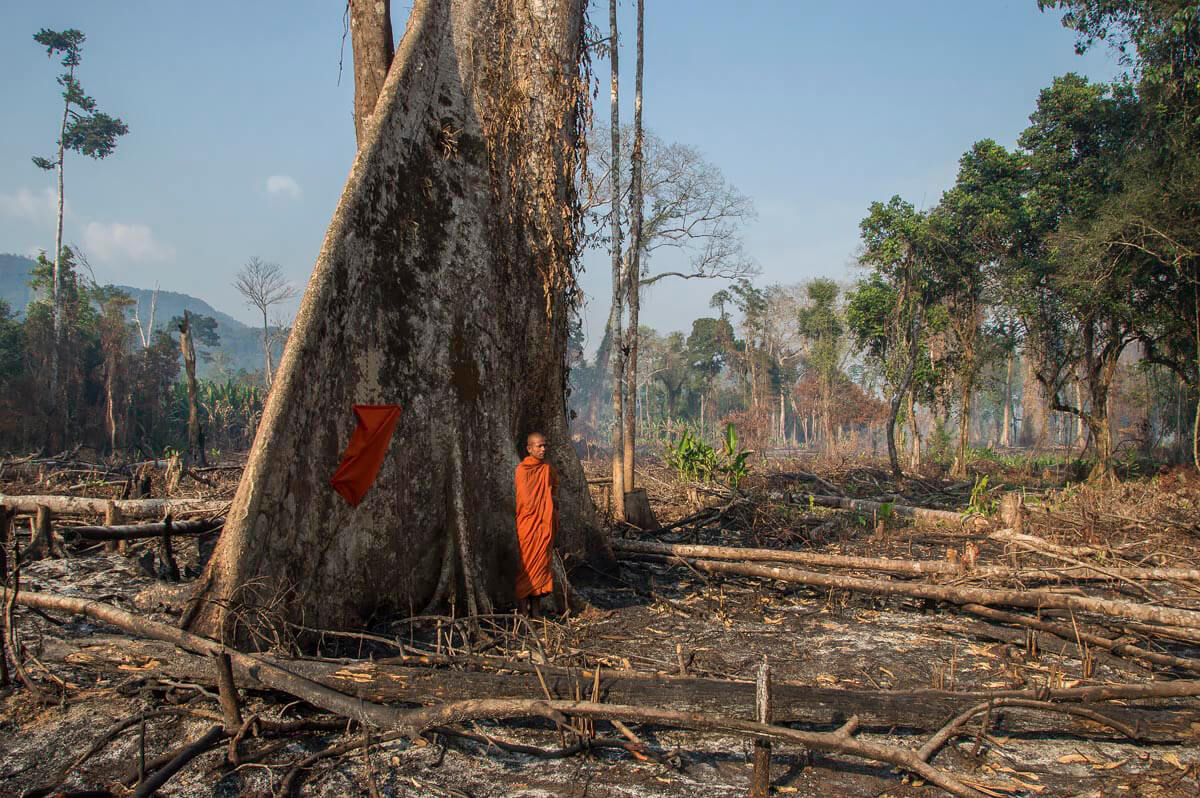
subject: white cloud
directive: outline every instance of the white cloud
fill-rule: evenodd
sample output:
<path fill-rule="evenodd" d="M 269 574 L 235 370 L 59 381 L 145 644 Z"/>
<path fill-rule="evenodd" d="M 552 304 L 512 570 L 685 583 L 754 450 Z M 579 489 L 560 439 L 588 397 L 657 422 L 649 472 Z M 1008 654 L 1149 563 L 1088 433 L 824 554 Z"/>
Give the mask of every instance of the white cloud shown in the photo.
<path fill-rule="evenodd" d="M 301 188 L 295 179 L 288 175 L 272 175 L 266 179 L 266 189 L 268 193 L 285 195 L 293 199 L 299 198 L 301 194 Z"/>
<path fill-rule="evenodd" d="M 156 241 L 148 225 L 137 224 L 89 222 L 85 229 L 83 237 L 84 241 L 85 253 L 99 261 L 111 261 L 121 259 L 136 261 L 154 261 L 173 260 L 175 256 L 174 248 Z"/>
<path fill-rule="evenodd" d="M 57 193 L 52 189 L 47 187 L 38 192 L 23 187 L 12 193 L 0 193 L 0 214 L 7 216 L 39 222 L 53 222 L 57 214 Z"/>

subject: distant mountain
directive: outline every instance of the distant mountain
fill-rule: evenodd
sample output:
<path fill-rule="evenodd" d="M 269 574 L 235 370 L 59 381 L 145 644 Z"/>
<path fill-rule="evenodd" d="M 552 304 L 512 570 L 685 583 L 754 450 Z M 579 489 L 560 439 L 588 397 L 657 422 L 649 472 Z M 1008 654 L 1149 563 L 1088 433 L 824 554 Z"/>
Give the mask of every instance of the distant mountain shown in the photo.
<path fill-rule="evenodd" d="M 0 254 L 0 298 L 7 302 L 14 311 L 20 314 L 23 310 L 34 298 L 34 291 L 29 285 L 30 274 L 35 261 L 27 257 L 13 254 Z"/>
<path fill-rule="evenodd" d="M 220 346 L 210 351 L 224 353 L 230 370 L 260 371 L 263 367 L 262 330 L 247 325 L 213 307 L 203 300 L 177 292 L 159 290 L 154 311 L 154 329 L 164 329 L 173 317 L 182 316 L 185 309 L 194 314 L 212 316 L 217 322 L 217 332 L 220 337 Z M 4 299 L 18 315 L 23 315 L 25 307 L 37 297 L 29 285 L 29 275 L 36 261 L 25 256 L 0 253 L 0 298 Z M 132 320 L 135 310 L 143 326 L 149 322 L 154 290 L 127 286 L 114 286 L 129 294 L 135 303 L 128 315 Z M 197 364 L 199 377 L 211 377 L 217 368 L 215 364 L 201 361 Z M 273 363 L 278 364 L 282 347 L 277 346 L 273 352 Z M 208 348 L 198 347 L 202 352 Z"/>

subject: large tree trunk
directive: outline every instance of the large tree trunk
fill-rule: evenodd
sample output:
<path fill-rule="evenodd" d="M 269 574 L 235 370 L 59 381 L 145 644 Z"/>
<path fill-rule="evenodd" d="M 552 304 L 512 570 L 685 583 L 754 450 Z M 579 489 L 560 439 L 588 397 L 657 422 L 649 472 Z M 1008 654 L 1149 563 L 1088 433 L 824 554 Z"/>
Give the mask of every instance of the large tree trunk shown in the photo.
<path fill-rule="evenodd" d="M 1047 399 L 1045 393 L 1036 376 L 1036 365 L 1032 354 L 1027 352 L 1022 356 L 1023 385 L 1021 402 L 1022 406 L 1022 417 L 1019 441 L 1022 446 L 1027 447 L 1039 448 L 1044 445 L 1047 425 Z"/>
<path fill-rule="evenodd" d="M 293 621 L 327 629 L 359 627 L 375 613 L 417 613 L 446 589 L 483 609 L 512 600 L 518 566 L 513 477 L 528 432 L 543 431 L 560 476 L 558 549 L 576 556 L 606 555 L 581 468 L 569 440 L 564 403 L 567 326 L 578 209 L 572 187 L 578 156 L 578 105 L 586 100 L 586 86 L 576 78 L 582 37 L 582 0 L 418 0 L 318 257 L 223 534 L 185 619 L 187 628 L 248 643 L 251 625 Z M 404 408 L 375 483 L 359 506 L 351 508 L 328 484 L 354 429 L 353 403 L 396 403 Z"/>
<path fill-rule="evenodd" d="M 369 119 L 373 112 L 387 76 L 393 57 L 394 43 L 390 11 L 390 0 L 349 0 L 349 14 L 354 64 L 354 114 L 356 141 L 359 148 L 363 146 Z"/>

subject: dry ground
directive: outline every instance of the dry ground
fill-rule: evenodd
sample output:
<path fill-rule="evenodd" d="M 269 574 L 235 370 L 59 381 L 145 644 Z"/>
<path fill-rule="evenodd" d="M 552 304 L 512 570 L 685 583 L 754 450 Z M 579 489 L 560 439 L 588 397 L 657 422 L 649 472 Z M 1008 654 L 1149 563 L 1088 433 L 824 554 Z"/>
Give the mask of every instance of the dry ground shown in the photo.
<path fill-rule="evenodd" d="M 1034 650 L 1024 630 L 984 620 L 940 602 L 815 589 L 757 577 L 709 574 L 682 562 L 621 560 L 615 570 L 575 569 L 574 580 L 597 611 L 526 627 L 504 619 L 484 628 L 490 655 L 566 667 L 594 667 L 750 681 L 766 655 L 775 681 L 879 693 L 927 688 L 958 691 L 1160 682 L 1197 675 L 1109 655 L 1046 636 Z M 21 686 L 0 692 L 0 796 L 47 782 L 117 722 L 147 714 L 144 735 L 136 721 L 68 775 L 63 788 L 124 791 L 117 783 L 124 774 L 135 781 L 140 749 L 148 760 L 202 735 L 221 718 L 211 682 L 189 681 L 165 672 L 169 649 L 137 644 L 88 619 L 39 614 L 17 607 L 14 616 L 30 653 L 43 663 L 27 666 L 50 700 L 38 702 Z M 931 472 L 894 495 L 879 462 L 773 461 L 743 487 L 742 495 L 677 484 L 664 469 L 650 465 L 642 476 L 657 516 L 665 525 L 694 516 L 706 506 L 720 509 L 668 530 L 649 533 L 614 527 L 614 538 L 770 548 L 915 560 L 960 558 L 979 545 L 978 564 L 1063 565 L 1055 559 L 1013 550 L 978 534 L 817 506 L 806 495 L 830 492 L 813 474 L 846 495 L 889 499 L 904 504 L 964 510 L 974 483 L 950 482 Z M 304 774 L 304 795 L 638 796 L 745 795 L 752 743 L 746 738 L 649 726 L 632 727 L 653 756 L 642 760 L 621 749 L 601 749 L 549 760 L 478 741 L 438 734 L 420 742 L 388 741 L 322 760 Z M 986 735 L 960 736 L 938 754 L 934 764 L 999 795 L 1190 796 L 1200 794 L 1200 700 L 1148 702 L 1195 721 L 1171 742 L 1136 743 L 1095 725 L 1044 720 L 1042 733 L 1026 733 L 997 712 Z M 1023 485 L 1031 512 L 1027 531 L 1062 546 L 1093 546 L 1107 551 L 1106 564 L 1200 568 L 1200 480 L 1185 468 L 1103 490 L 1066 485 L 1066 475 L 1006 471 L 992 465 L 990 500 L 1002 486 Z M 99 599 L 166 623 L 176 620 L 180 588 L 159 582 L 138 565 L 143 543 L 127 555 L 80 549 L 67 559 L 43 559 L 22 570 L 23 587 Z M 348 727 L 264 738 L 247 747 L 254 752 L 277 744 L 261 761 L 231 766 L 223 745 L 201 756 L 167 784 L 160 794 L 184 796 L 270 795 L 302 756 L 341 742 L 365 741 L 360 729 Z M 772 761 L 773 795 L 945 795 L 888 766 L 776 744 Z M 116 495 L 121 481 L 61 468 L 0 474 L 0 492 Z M 1179 582 L 1103 583 L 1080 588 L 1087 593 L 1164 606 L 1200 609 L 1200 589 Z M 1180 657 L 1200 658 L 1200 643 L 1171 640 L 1113 619 L 1062 615 L 1060 620 Z M 383 618 L 370 632 L 449 655 L 483 639 L 437 636 L 434 626 Z M 468 723 L 464 731 L 553 750 L 562 742 L 550 721 Z M 271 692 L 246 692 L 243 712 L 269 719 L 330 718 L 314 709 Z M 396 653 L 378 641 L 329 639 L 317 654 L 350 670 L 363 659 Z M 237 471 L 204 473 L 211 486 L 184 478 L 175 495 L 230 497 Z M 928 732 L 866 726 L 861 738 L 916 748 Z M 184 573 L 195 573 L 197 548 L 191 542 L 177 547 Z M 845 718 L 834 713 L 824 722 L 797 726 L 827 732 Z M 594 731 L 602 738 L 624 739 L 599 720 Z M 158 473 L 154 496 L 167 489 Z"/>

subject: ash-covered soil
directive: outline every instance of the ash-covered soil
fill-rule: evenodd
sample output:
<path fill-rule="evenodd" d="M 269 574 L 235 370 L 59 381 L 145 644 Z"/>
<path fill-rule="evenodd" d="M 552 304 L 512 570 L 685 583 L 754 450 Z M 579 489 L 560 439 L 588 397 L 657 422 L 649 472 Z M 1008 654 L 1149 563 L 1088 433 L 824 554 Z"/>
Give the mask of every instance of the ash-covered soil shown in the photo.
<path fill-rule="evenodd" d="M 624 560 L 605 574 L 586 567 L 574 571 L 575 584 L 597 609 L 586 614 L 530 624 L 494 622 L 485 654 L 518 662 L 752 682 L 765 656 L 775 682 L 874 693 L 905 690 L 982 691 L 1161 682 L 1198 676 L 1046 637 L 1034 644 L 1025 630 L 972 616 L 946 603 L 827 590 L 753 577 L 707 574 L 685 563 Z M 349 749 L 315 762 L 305 773 L 299 794 L 327 796 L 742 796 L 748 791 L 752 742 L 744 737 L 630 724 L 651 757 L 607 747 L 549 760 L 475 740 L 436 734 L 424 741 L 388 740 L 339 720 L 339 727 L 246 738 L 241 765 L 231 762 L 226 744 L 195 758 L 159 792 L 171 796 L 276 795 L 298 760 L 336 744 Z M 213 681 L 182 678 L 170 666 L 170 646 L 137 645 L 119 630 L 82 618 L 17 608 L 12 613 L 30 656 L 25 666 L 45 696 L 39 702 L 20 684 L 0 692 L 0 796 L 47 784 L 122 721 L 129 725 L 67 774 L 59 789 L 128 792 L 140 765 L 201 737 L 222 718 Z M 645 481 L 660 522 L 684 520 L 709 505 L 721 512 L 654 534 L 614 528 L 613 537 L 924 560 L 965 557 L 967 544 L 979 546 L 978 564 L 1062 566 L 1053 557 L 1015 551 L 980 534 L 817 506 L 804 500 L 807 491 L 827 492 L 808 477 L 817 465 L 782 463 L 745 487 L 743 498 L 676 485 L 664 470 L 649 469 Z M 1030 733 L 998 711 L 982 734 L 978 717 L 933 759 L 935 765 L 994 795 L 1196 796 L 1200 790 L 1200 699 L 1124 701 L 1119 706 L 1152 706 L 1184 719 L 1172 741 L 1132 741 L 1098 725 L 1041 715 L 1043 731 Z M 1064 546 L 1095 545 L 1110 551 L 1106 564 L 1200 567 L 1200 482 L 1185 470 L 1107 490 L 1028 487 L 1029 532 Z M 160 622 L 176 623 L 187 584 L 169 585 L 152 576 L 154 543 L 144 541 L 119 554 L 97 546 L 72 548 L 69 558 L 34 561 L 21 570 L 21 588 L 94 598 Z M 772 794 L 803 796 L 932 796 L 946 793 L 878 763 L 775 743 L 772 754 Z M 1200 643 L 1168 639 L 1119 620 L 1046 611 L 1041 615 L 1179 657 L 1200 659 Z M 1183 582 L 1154 582 L 1137 586 L 1113 581 L 1063 587 L 1083 594 L 1200 609 L 1200 588 Z M 548 720 L 467 723 L 461 731 L 554 751 L 575 740 Z M 267 691 L 243 691 L 242 716 L 279 721 L 337 720 L 289 697 Z M 434 626 L 382 619 L 367 632 L 448 656 L 479 640 L 437 639 Z M 928 476 L 904 495 L 884 496 L 901 504 L 964 509 L 972 486 Z M 873 463 L 822 469 L 820 476 L 846 494 L 880 498 L 887 475 Z M 330 639 L 303 654 L 352 669 L 355 662 L 397 653 L 377 640 Z M 868 726 L 858 738 L 916 749 L 933 732 Z M 183 480 L 176 494 L 228 496 L 237 473 L 215 473 L 213 487 Z M 195 574 L 199 566 L 196 540 L 180 540 L 174 548 L 182 571 Z M 3 493 L 48 493 L 46 478 L 0 483 Z M 625 740 L 610 723 L 595 721 L 599 738 Z M 795 726 L 830 732 L 844 719 Z M 115 485 L 95 488 L 91 495 L 117 495 Z"/>

